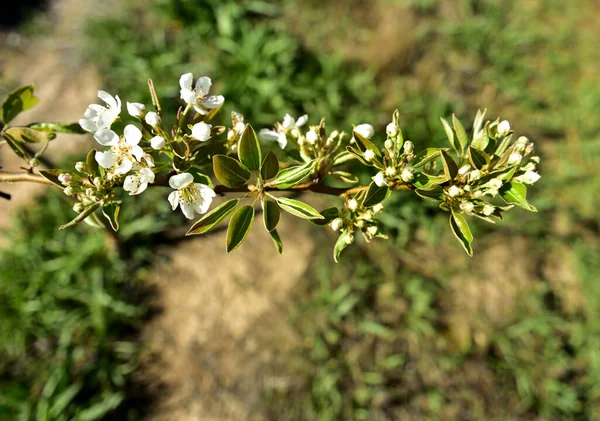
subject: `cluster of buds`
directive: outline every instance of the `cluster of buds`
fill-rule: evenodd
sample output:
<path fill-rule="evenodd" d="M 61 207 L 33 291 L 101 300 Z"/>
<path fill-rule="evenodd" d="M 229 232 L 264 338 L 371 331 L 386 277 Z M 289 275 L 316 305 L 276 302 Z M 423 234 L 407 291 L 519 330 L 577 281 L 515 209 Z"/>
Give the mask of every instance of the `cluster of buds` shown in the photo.
<path fill-rule="evenodd" d="M 346 199 L 341 215 L 331 221 L 330 226 L 333 231 L 339 231 L 343 233 L 342 237 L 347 244 L 351 244 L 354 240 L 355 234 L 358 230 L 362 233 L 367 242 L 375 238 L 388 238 L 380 230 L 378 223 L 374 217 L 383 211 L 383 203 L 378 203 L 371 207 L 363 207 L 360 202 L 361 197 L 358 196 Z"/>

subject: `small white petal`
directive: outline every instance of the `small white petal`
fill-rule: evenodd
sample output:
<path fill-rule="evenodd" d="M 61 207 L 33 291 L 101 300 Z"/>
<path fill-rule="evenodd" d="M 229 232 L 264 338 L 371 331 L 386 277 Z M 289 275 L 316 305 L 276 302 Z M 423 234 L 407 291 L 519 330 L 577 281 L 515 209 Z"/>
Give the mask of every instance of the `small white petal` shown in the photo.
<path fill-rule="evenodd" d="M 136 190 L 140 187 L 140 177 L 137 175 L 128 175 L 125 179 L 123 185 L 124 190 L 128 191 L 129 193 L 133 195 Z"/>
<path fill-rule="evenodd" d="M 197 113 L 201 115 L 208 115 L 209 113 L 209 111 L 205 110 L 199 106 L 198 105 L 194 105 L 194 108 Z"/>
<path fill-rule="evenodd" d="M 127 102 L 127 110 L 129 114 L 133 117 L 137 118 L 142 116 L 144 113 L 145 109 L 145 105 L 140 103 L 133 103 Z"/>
<path fill-rule="evenodd" d="M 79 122 L 80 126 L 85 130 L 89 132 L 95 132 L 97 129 L 97 125 L 95 121 L 88 119 L 80 119 Z"/>
<path fill-rule="evenodd" d="M 95 158 L 99 165 L 103 167 L 104 168 L 108 169 L 113 167 L 115 162 L 115 156 L 112 151 L 107 151 L 103 152 L 97 151 L 95 155 Z"/>
<path fill-rule="evenodd" d="M 119 136 L 113 131 L 109 129 L 102 129 L 94 132 L 94 139 L 100 144 L 104 146 L 113 146 L 118 144 L 119 140 Z"/>
<path fill-rule="evenodd" d="M 119 108 L 119 106 L 116 99 L 108 93 L 102 90 L 98 90 L 98 97 L 102 100 L 111 108 Z"/>
<path fill-rule="evenodd" d="M 195 92 L 189 89 L 181 89 L 180 92 L 181 98 L 188 104 L 196 105 L 197 101 Z"/>
<path fill-rule="evenodd" d="M 199 78 L 196 82 L 195 89 L 196 93 L 203 97 L 207 95 L 208 95 L 209 92 L 212 84 L 211 79 L 208 77 L 204 76 Z"/>
<path fill-rule="evenodd" d="M 507 134 L 510 130 L 511 129 L 510 124 L 507 120 L 505 120 L 498 124 L 498 125 L 497 129 L 499 134 L 503 135 Z"/>
<path fill-rule="evenodd" d="M 273 130 L 267 129 L 261 129 L 259 133 L 259 136 L 266 140 L 274 141 L 278 140 L 279 134 L 279 133 Z"/>
<path fill-rule="evenodd" d="M 151 147 L 156 150 L 159 150 L 164 148 L 166 143 L 164 138 L 160 136 L 156 136 L 152 138 L 150 142 L 151 143 Z"/>
<path fill-rule="evenodd" d="M 180 87 L 183 91 L 185 89 L 191 91 L 192 87 L 193 79 L 193 74 L 191 73 L 186 73 L 182 75 L 181 76 L 179 82 Z"/>
<path fill-rule="evenodd" d="M 278 136 L 277 141 L 281 149 L 285 149 L 285 148 L 287 144 L 287 138 L 286 134 L 282 132 Z"/>
<path fill-rule="evenodd" d="M 318 139 L 319 137 L 317 133 L 312 129 L 306 134 L 306 139 L 310 144 L 314 144 Z"/>
<path fill-rule="evenodd" d="M 170 177 L 169 182 L 170 187 L 174 189 L 181 189 L 193 183 L 194 180 L 192 174 L 188 173 L 179 173 L 181 174 L 177 174 Z"/>
<path fill-rule="evenodd" d="M 142 182 L 149 183 L 153 183 L 155 179 L 155 175 L 153 171 L 148 168 L 142 168 L 139 172 Z"/>
<path fill-rule="evenodd" d="M 131 125 L 127 125 L 124 129 L 124 136 L 127 144 L 131 146 L 138 145 L 142 138 L 142 133 L 139 128 L 135 126 L 130 124 Z"/>
<path fill-rule="evenodd" d="M 130 153 L 135 157 L 138 162 L 141 162 L 144 157 L 144 152 L 142 148 L 138 145 L 133 145 L 135 146 L 132 146 Z"/>
<path fill-rule="evenodd" d="M 296 122 L 296 127 L 301 127 L 306 123 L 308 119 L 308 115 L 306 114 L 298 118 L 298 119 Z"/>
<path fill-rule="evenodd" d="M 180 201 L 180 203 L 181 209 L 184 215 L 187 219 L 193 219 L 194 217 L 194 207 L 192 203 L 185 201 Z"/>
<path fill-rule="evenodd" d="M 179 203 L 179 191 L 175 190 L 176 191 L 171 192 L 168 197 L 168 200 L 172 207 L 172 210 L 175 210 L 177 207 Z"/>
<path fill-rule="evenodd" d="M 387 185 L 387 180 L 385 177 L 383 172 L 378 172 L 372 179 L 378 187 L 382 187 L 386 185 Z"/>
<path fill-rule="evenodd" d="M 295 126 L 295 121 L 293 117 L 292 117 L 288 114 L 286 114 L 283 119 L 282 125 L 282 129 L 287 130 Z"/>
<path fill-rule="evenodd" d="M 219 96 L 211 96 L 209 97 L 204 101 L 201 103 L 206 107 L 212 109 L 217 108 L 223 105 L 224 101 L 224 97 L 221 95 L 217 95 Z"/>
<path fill-rule="evenodd" d="M 212 198 L 216 197 L 216 194 L 213 189 L 206 185 L 198 183 L 195 183 L 195 187 L 199 190 L 201 196 L 205 198 Z"/>
<path fill-rule="evenodd" d="M 145 119 L 146 123 L 153 127 L 158 125 L 160 122 L 160 116 L 155 112 L 148 112 L 145 117 Z"/>
<path fill-rule="evenodd" d="M 98 113 L 98 111 L 93 108 L 92 105 L 97 105 L 95 104 L 91 104 L 86 110 L 84 113 L 84 118 L 87 119 L 92 119 L 97 117 Z M 104 109 L 104 107 L 100 107 L 103 109 Z"/>
<path fill-rule="evenodd" d="M 123 175 L 128 173 L 133 167 L 133 162 L 129 159 L 127 158 L 123 158 L 125 159 L 122 159 L 114 173 L 118 175 Z"/>

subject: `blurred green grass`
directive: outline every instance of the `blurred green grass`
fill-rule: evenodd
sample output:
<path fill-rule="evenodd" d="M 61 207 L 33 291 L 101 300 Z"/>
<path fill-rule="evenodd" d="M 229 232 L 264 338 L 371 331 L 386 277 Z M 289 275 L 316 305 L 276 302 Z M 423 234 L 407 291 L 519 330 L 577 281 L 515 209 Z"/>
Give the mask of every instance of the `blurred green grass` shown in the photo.
<path fill-rule="evenodd" d="M 533 139 L 542 158 L 542 178 L 530 195 L 540 214 L 515 213 L 499 226 L 474 223 L 476 256 L 470 262 L 454 243 L 443 216 L 425 202 L 400 194 L 381 217 L 393 239 L 388 244 L 358 245 L 335 266 L 329 258 L 317 258 L 311 266 L 310 279 L 298 289 L 298 307 L 291 310 L 290 319 L 301 331 L 306 344 L 289 363 L 289 374 L 303 380 L 283 391 L 263 393 L 273 419 L 380 420 L 596 419 L 600 410 L 600 333 L 597 321 L 600 310 L 598 216 L 600 181 L 595 170 L 600 162 L 600 84 L 600 50 L 596 49 L 598 10 L 592 1 L 518 0 L 396 0 L 315 2 L 311 1 L 156 0 L 129 4 L 110 17 L 90 23 L 84 50 L 104 78 L 104 87 L 126 99 L 150 103 L 144 81 L 152 76 L 168 108 L 178 101 L 178 75 L 188 71 L 213 77 L 214 91 L 227 97 L 222 123 L 233 108 L 258 127 L 269 126 L 287 112 L 327 118 L 328 126 L 348 130 L 352 123 L 372 122 L 381 133 L 394 108 L 400 108 L 405 136 L 419 147 L 443 144 L 444 135 L 438 118 L 456 112 L 466 123 L 479 107 L 487 107 L 489 115 L 510 119 L 516 131 Z M 11 334 L 5 349 L 21 350 L 1 364 L 42 363 L 23 349 L 32 340 Z M 58 365 L 51 363 L 21 384 L 16 402 L 29 402 L 25 391 L 38 390 Z M 102 333 L 118 339 L 131 316 L 118 315 Z M 37 280 L 33 276 L 12 287 L 0 285 L 6 297 L 17 297 Z M 127 259 L 148 264 L 152 252 L 142 245 Z M 6 316 L 4 327 L 8 333 L 29 325 L 21 319 Z M 58 237 L 51 229 L 34 233 L 42 244 Z M 27 241 L 19 249 L 24 256 L 41 246 Z M 51 259 L 69 259 L 76 251 L 67 247 Z M 45 218 L 52 218 L 52 206 L 35 207 Z M 30 233 L 28 223 L 16 226 L 16 237 Z M 114 294 L 120 294 L 122 278 L 114 279 Z M 118 268 L 122 261 L 110 256 L 110 264 Z M 94 327 L 91 309 L 84 317 Z M 28 307 L 16 298 L 16 309 Z M 65 388 L 78 381 L 61 380 Z"/>

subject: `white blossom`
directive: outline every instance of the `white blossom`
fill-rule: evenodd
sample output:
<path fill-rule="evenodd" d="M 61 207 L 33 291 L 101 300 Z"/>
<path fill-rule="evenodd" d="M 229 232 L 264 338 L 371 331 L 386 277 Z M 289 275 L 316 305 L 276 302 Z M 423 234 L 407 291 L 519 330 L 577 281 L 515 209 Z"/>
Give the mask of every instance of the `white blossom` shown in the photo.
<path fill-rule="evenodd" d="M 514 153 L 511 153 L 508 159 L 508 165 L 514 165 L 520 163 L 520 162 L 522 159 L 523 158 L 522 155 L 516 152 L 512 152 Z"/>
<path fill-rule="evenodd" d="M 455 197 L 461 194 L 462 193 L 462 189 L 455 185 L 453 185 L 447 190 L 447 194 L 451 197 Z"/>
<path fill-rule="evenodd" d="M 405 168 L 402 172 L 400 178 L 405 182 L 410 182 L 413 178 L 413 172 L 411 169 L 407 168 Z"/>
<path fill-rule="evenodd" d="M 471 169 L 470 165 L 465 165 L 461 167 L 458 172 L 459 175 L 464 175 Z"/>
<path fill-rule="evenodd" d="M 387 180 L 385 177 L 384 173 L 380 171 L 373 177 L 372 178 L 372 179 L 378 187 L 382 187 L 387 185 Z"/>
<path fill-rule="evenodd" d="M 95 155 L 96 160 L 100 166 L 107 169 L 111 169 L 115 175 L 122 175 L 128 173 L 132 168 L 135 162 L 139 162 L 145 157 L 143 149 L 138 145 L 142 138 L 142 133 L 135 125 L 127 125 L 124 130 L 124 134 L 122 140 L 113 130 L 105 129 L 97 132 L 94 136 L 97 141 L 104 146 L 110 146 L 111 150 L 102 152 L 98 150 Z"/>
<path fill-rule="evenodd" d="M 66 173 L 61 173 L 57 178 L 64 186 L 69 185 L 72 181 L 72 177 L 70 174 Z"/>
<path fill-rule="evenodd" d="M 378 213 L 382 211 L 384 207 L 382 203 L 379 203 L 375 205 L 372 210 L 373 210 L 374 213 Z"/>
<path fill-rule="evenodd" d="M 368 235 L 373 236 L 375 236 L 377 233 L 378 229 L 376 225 L 372 225 L 368 227 L 366 231 Z"/>
<path fill-rule="evenodd" d="M 145 119 L 146 123 L 153 127 L 154 127 L 158 126 L 161 120 L 160 116 L 155 112 L 148 112 L 145 117 Z"/>
<path fill-rule="evenodd" d="M 313 144 L 319 139 L 319 136 L 317 132 L 313 129 L 312 129 L 307 132 L 305 137 L 308 142 L 308 143 Z"/>
<path fill-rule="evenodd" d="M 343 224 L 343 220 L 340 218 L 335 218 L 331 223 L 331 227 L 333 231 L 337 231 L 341 228 Z"/>
<path fill-rule="evenodd" d="M 374 159 L 375 158 L 375 154 L 373 150 L 369 149 L 367 149 L 364 153 L 364 159 L 368 162 Z"/>
<path fill-rule="evenodd" d="M 140 103 L 133 103 L 127 102 L 127 110 L 131 117 L 139 118 L 143 116 L 145 111 L 145 105 Z"/>
<path fill-rule="evenodd" d="M 193 73 L 186 73 L 181 76 L 179 81 L 181 98 L 188 104 L 192 105 L 197 113 L 203 115 L 207 115 L 209 112 L 205 109 L 213 109 L 221 107 L 224 102 L 224 98 L 222 95 L 214 96 L 208 96 L 212 83 L 210 78 L 205 76 L 198 78 L 193 89 L 192 90 L 193 78 Z"/>
<path fill-rule="evenodd" d="M 489 204 L 487 204 L 483 207 L 482 212 L 485 216 L 489 216 L 493 214 L 495 210 L 495 207 Z"/>
<path fill-rule="evenodd" d="M 79 125 L 85 130 L 89 132 L 95 132 L 101 129 L 110 128 L 111 124 L 118 118 L 121 111 L 121 101 L 118 96 L 113 97 L 105 91 L 99 90 L 98 95 L 99 98 L 106 103 L 106 106 L 95 104 L 90 104 L 84 114 L 84 118 L 79 120 Z"/>
<path fill-rule="evenodd" d="M 498 134 L 502 135 L 506 135 L 510 130 L 511 129 L 510 124 L 506 119 L 498 124 L 497 131 L 498 129 Z"/>
<path fill-rule="evenodd" d="M 387 167 L 385 170 L 385 175 L 389 177 L 392 177 L 396 175 L 396 168 L 392 167 Z"/>
<path fill-rule="evenodd" d="M 156 150 L 159 150 L 164 148 L 166 143 L 165 139 L 161 136 L 155 136 L 151 139 L 150 143 L 152 148 Z"/>
<path fill-rule="evenodd" d="M 198 183 L 194 183 L 193 175 L 189 173 L 180 173 L 169 178 L 169 186 L 175 190 L 168 195 L 168 200 L 171 205 L 173 210 L 180 206 L 185 217 L 189 219 L 193 219 L 194 213 L 203 214 L 207 212 L 213 199 L 217 195 L 209 186 Z"/>
<path fill-rule="evenodd" d="M 358 202 L 354 199 L 352 199 L 348 201 L 348 207 L 351 211 L 355 211 L 358 207 Z"/>
<path fill-rule="evenodd" d="M 503 183 L 503 181 L 497 178 L 494 178 L 488 182 L 488 185 L 491 189 L 496 190 L 500 189 L 502 187 Z"/>
<path fill-rule="evenodd" d="M 212 125 L 208 124 L 204 122 L 199 122 L 192 127 L 192 136 L 193 138 L 202 142 L 208 141 L 211 137 L 211 133 Z"/>
<path fill-rule="evenodd" d="M 472 212 L 474 208 L 474 206 L 472 202 L 464 201 L 459 205 L 462 210 L 466 212 Z"/>
<path fill-rule="evenodd" d="M 124 190 L 128 191 L 130 195 L 137 195 L 142 193 L 147 188 L 149 183 L 153 183 L 155 179 L 155 175 L 151 169 L 146 167 L 141 167 L 137 166 L 140 167 L 132 174 L 129 175 L 125 178 L 123 186 Z"/>
<path fill-rule="evenodd" d="M 533 184 L 538 181 L 541 177 L 539 174 L 534 171 L 526 171 L 525 173 L 515 178 L 516 181 L 526 184 Z"/>
<path fill-rule="evenodd" d="M 84 162 L 80 161 L 77 161 L 75 165 L 75 169 L 79 172 L 85 172 L 86 170 L 86 165 Z"/>

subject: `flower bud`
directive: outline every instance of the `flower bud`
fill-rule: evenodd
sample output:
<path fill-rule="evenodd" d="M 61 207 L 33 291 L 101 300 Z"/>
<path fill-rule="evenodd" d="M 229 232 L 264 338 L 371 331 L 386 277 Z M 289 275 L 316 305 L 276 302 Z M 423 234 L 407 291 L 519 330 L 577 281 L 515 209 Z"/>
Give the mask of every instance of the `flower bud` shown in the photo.
<path fill-rule="evenodd" d="M 395 144 L 392 140 L 388 139 L 384 142 L 384 144 L 385 148 L 389 151 L 393 151 L 395 146 Z"/>
<path fill-rule="evenodd" d="M 465 165 L 461 167 L 458 172 L 459 175 L 465 175 L 470 169 L 471 168 L 470 165 Z"/>
<path fill-rule="evenodd" d="M 372 209 L 374 213 L 378 213 L 382 211 L 384 207 L 382 203 L 379 203 L 374 206 L 373 207 Z"/>
<path fill-rule="evenodd" d="M 529 143 L 526 147 L 525 152 L 525 156 L 527 156 L 534 152 L 534 143 Z"/>
<path fill-rule="evenodd" d="M 349 245 L 353 243 L 354 241 L 354 236 L 351 234 L 349 234 L 349 235 L 345 237 L 345 242 Z"/>
<path fill-rule="evenodd" d="M 65 195 L 70 196 L 74 194 L 74 190 L 71 186 L 67 186 L 63 191 Z"/>
<path fill-rule="evenodd" d="M 91 198 L 94 195 L 95 191 L 93 189 L 89 188 L 87 188 L 85 192 L 86 195 Z"/>
<path fill-rule="evenodd" d="M 413 179 L 413 172 L 411 169 L 407 168 L 406 168 L 402 171 L 401 176 L 401 178 L 403 181 L 408 183 L 409 182 Z"/>
<path fill-rule="evenodd" d="M 356 223 L 356 225 L 357 227 L 362 229 L 364 226 L 365 225 L 364 220 L 358 220 Z"/>
<path fill-rule="evenodd" d="M 516 152 L 515 152 L 511 154 L 508 159 L 508 165 L 514 165 L 520 163 L 520 162 L 522 159 L 523 158 L 522 155 Z"/>
<path fill-rule="evenodd" d="M 389 177 L 392 177 L 396 175 L 396 168 L 392 167 L 387 167 L 385 170 L 385 175 Z"/>
<path fill-rule="evenodd" d="M 146 123 L 153 127 L 154 127 L 158 126 L 161 120 L 160 116 L 155 112 L 148 112 L 145 117 L 145 119 Z"/>
<path fill-rule="evenodd" d="M 72 177 L 70 174 L 66 173 L 62 173 L 57 177 L 60 182 L 64 185 L 67 186 L 72 182 Z"/>
<path fill-rule="evenodd" d="M 360 124 L 354 128 L 354 132 L 357 133 L 363 137 L 367 139 L 370 139 L 374 134 L 374 130 L 372 125 L 368 124 Z"/>
<path fill-rule="evenodd" d="M 539 174 L 533 171 L 527 171 L 522 175 L 517 177 L 514 179 L 525 184 L 533 184 L 538 181 L 541 177 Z"/>
<path fill-rule="evenodd" d="M 343 224 L 343 220 L 340 218 L 335 218 L 330 224 L 333 231 L 339 231 L 341 228 Z"/>
<path fill-rule="evenodd" d="M 156 136 L 152 138 L 150 142 L 153 149 L 158 150 L 163 149 L 165 146 L 165 140 L 163 137 L 159 136 Z"/>
<path fill-rule="evenodd" d="M 99 187 L 102 185 L 102 179 L 99 177 L 95 177 L 93 180 L 93 182 L 94 186 Z"/>
<path fill-rule="evenodd" d="M 358 208 L 358 202 L 354 199 L 352 199 L 348 201 L 347 205 L 349 210 L 354 211 Z"/>
<path fill-rule="evenodd" d="M 77 161 L 75 165 L 75 169 L 79 172 L 86 172 L 86 166 L 84 162 L 80 161 Z"/>
<path fill-rule="evenodd" d="M 506 119 L 498 124 L 497 131 L 498 129 L 498 134 L 502 136 L 505 136 L 510 130 L 511 129 L 510 124 Z"/>
<path fill-rule="evenodd" d="M 308 143 L 313 144 L 317 141 L 319 137 L 317 133 L 314 129 L 312 129 L 307 132 L 306 136 L 305 136 Z"/>
<path fill-rule="evenodd" d="M 496 178 L 489 181 L 488 184 L 491 189 L 493 189 L 497 190 L 501 188 L 503 184 L 503 181 L 497 178 Z"/>
<path fill-rule="evenodd" d="M 461 194 L 462 193 L 462 189 L 461 189 L 455 185 L 453 185 L 448 189 L 447 194 L 451 197 L 455 197 Z"/>
<path fill-rule="evenodd" d="M 482 212 L 485 216 L 489 216 L 493 214 L 495 210 L 495 207 L 489 204 L 487 204 L 483 207 Z"/>
<path fill-rule="evenodd" d="M 212 125 L 208 124 L 204 122 L 199 122 L 192 127 L 192 132 L 191 134 L 193 138 L 202 142 L 208 141 L 211 137 L 211 133 Z"/>
<path fill-rule="evenodd" d="M 406 154 L 410 154 L 413 152 L 414 148 L 414 144 L 410 141 L 406 141 L 403 146 L 404 152 Z"/>
<path fill-rule="evenodd" d="M 463 211 L 468 212 L 472 212 L 474 208 L 474 206 L 472 202 L 464 201 L 460 203 L 460 207 Z"/>
<path fill-rule="evenodd" d="M 372 178 L 372 179 L 378 187 L 382 187 L 386 185 L 387 185 L 387 180 L 384 175 L 384 173 L 380 171 L 373 177 Z"/>
<path fill-rule="evenodd" d="M 132 117 L 139 118 L 143 116 L 145 111 L 145 105 L 140 103 L 133 103 L 127 102 L 127 110 L 128 112 Z"/>
<path fill-rule="evenodd" d="M 393 123 L 389 123 L 386 127 L 386 134 L 390 137 L 394 137 L 398 135 L 398 129 L 396 125 L 392 122 Z"/>
<path fill-rule="evenodd" d="M 371 225 L 373 226 L 369 226 L 366 231 L 369 236 L 374 236 L 376 235 L 378 231 L 378 227 L 375 225 Z"/>
<path fill-rule="evenodd" d="M 535 162 L 533 163 L 539 164 L 540 162 L 540 157 L 538 156 L 532 156 L 531 158 L 530 156 L 530 161 Z"/>
<path fill-rule="evenodd" d="M 367 149 L 364 153 L 364 159 L 368 162 L 372 161 L 375 157 L 375 154 L 373 150 L 369 149 Z"/>

